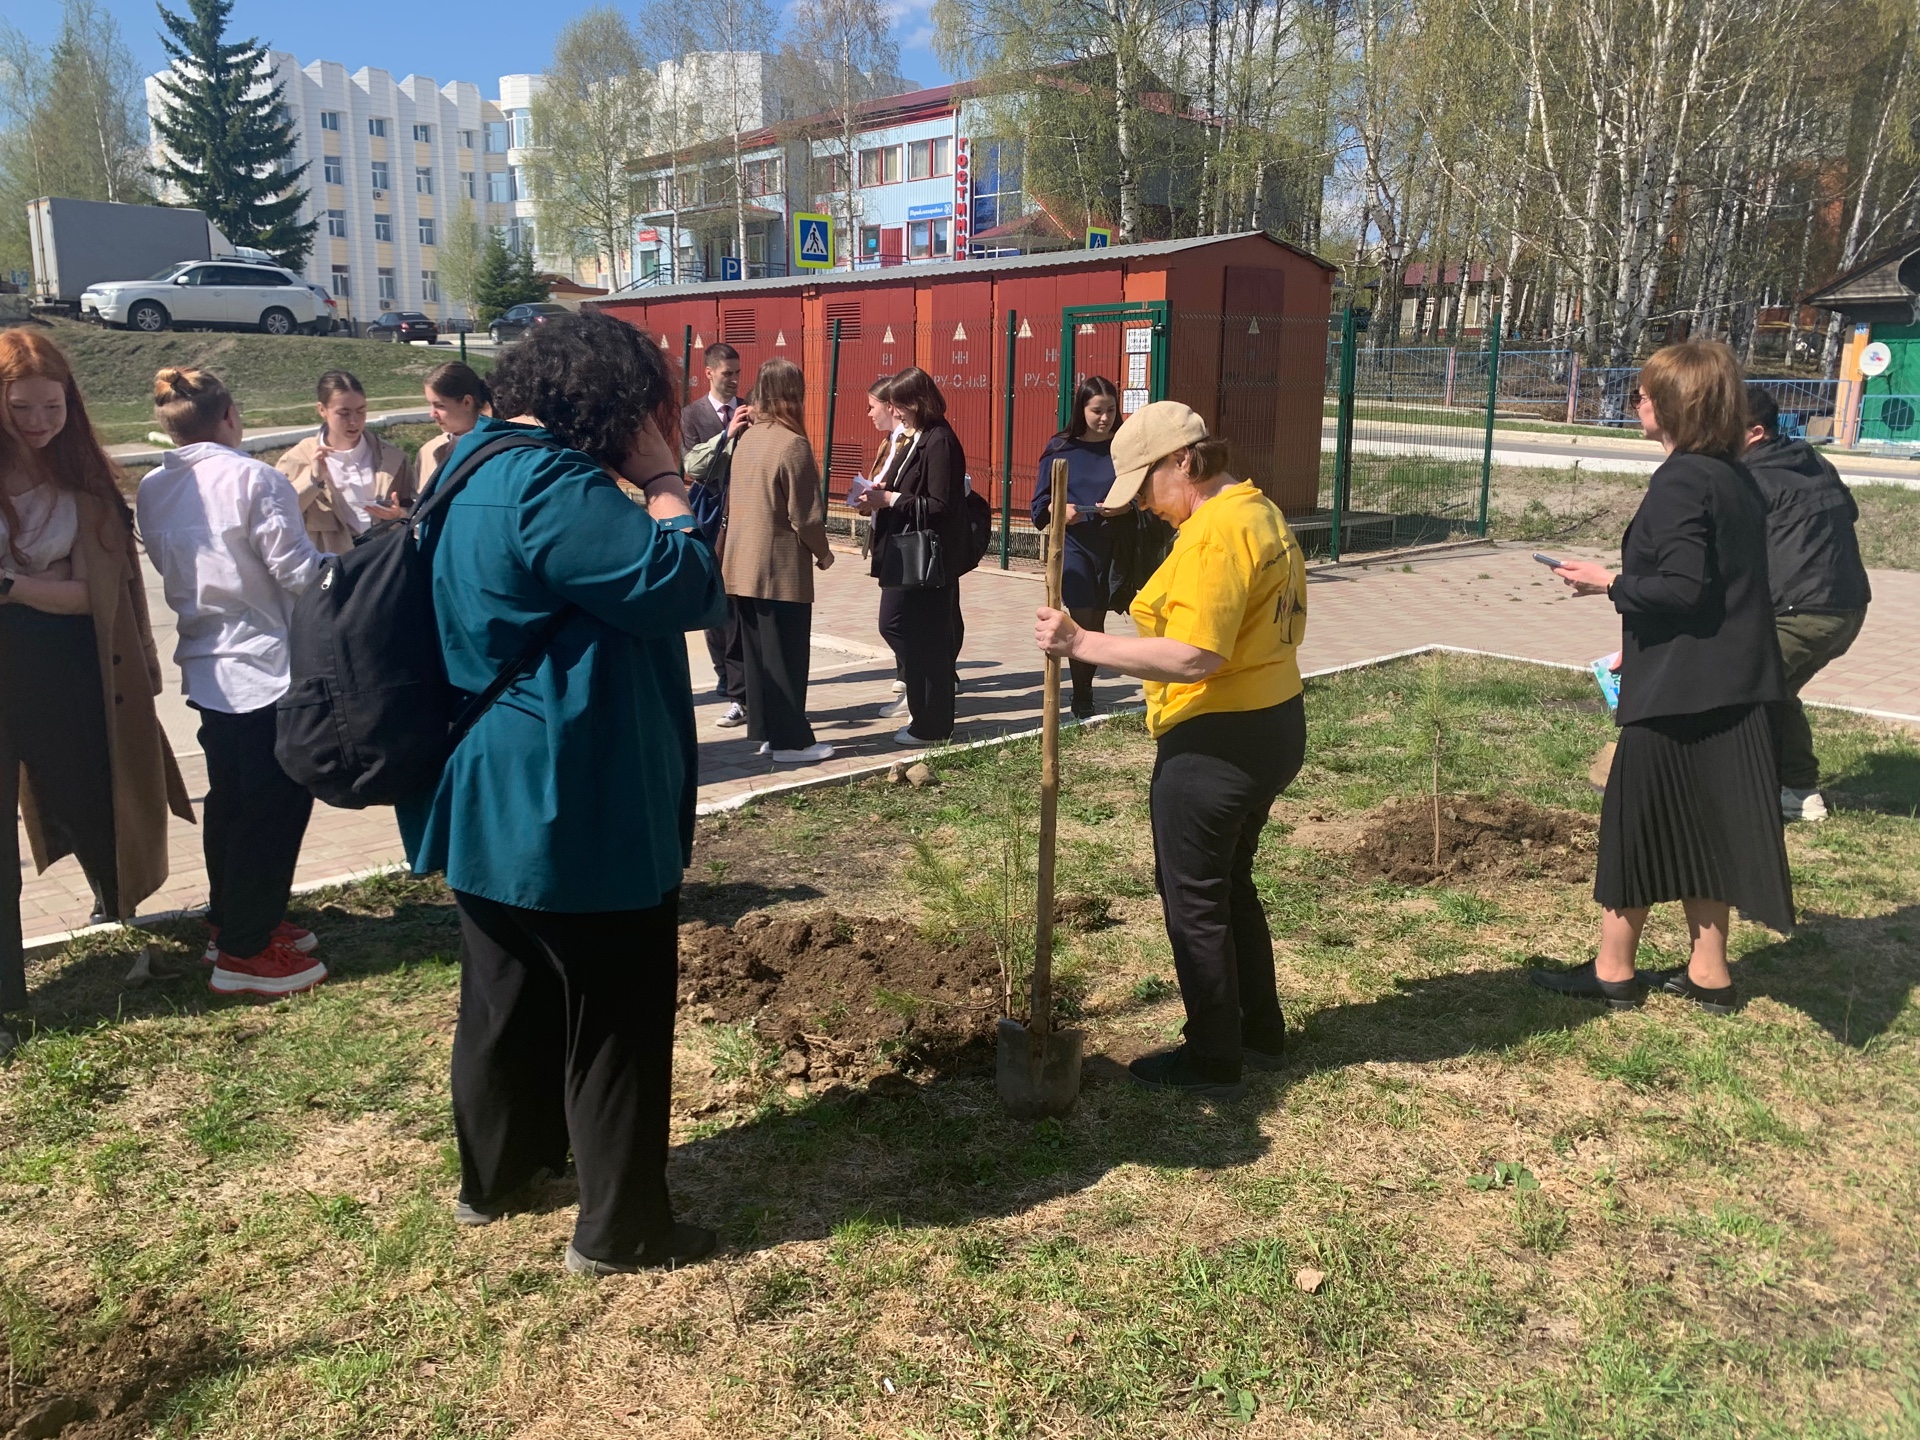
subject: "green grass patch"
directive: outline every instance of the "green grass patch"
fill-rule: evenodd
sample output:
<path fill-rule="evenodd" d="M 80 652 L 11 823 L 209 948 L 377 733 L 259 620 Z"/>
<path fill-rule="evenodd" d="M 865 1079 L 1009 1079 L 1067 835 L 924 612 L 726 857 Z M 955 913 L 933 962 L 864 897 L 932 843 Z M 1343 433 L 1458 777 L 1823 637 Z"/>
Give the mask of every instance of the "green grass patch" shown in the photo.
<path fill-rule="evenodd" d="M 0 1069 L 0 1329 L 18 1408 L 74 1385 L 86 1346 L 141 1345 L 165 1360 L 131 1412 L 155 1434 L 468 1437 L 683 1425 L 739 1436 L 1204 1436 L 1221 1432 L 1713 1439 L 1904 1436 L 1920 1410 L 1920 1148 L 1911 1119 L 1920 1103 L 1920 746 L 1909 733 L 1826 711 L 1813 715 L 1835 818 L 1788 834 L 1804 925 L 1790 940 L 1741 923 L 1733 936 L 1743 1013 L 1715 1019 L 1665 996 L 1619 1016 L 1530 989 L 1528 957 L 1586 958 L 1597 924 L 1584 884 L 1523 878 L 1408 887 L 1373 882 L 1310 830 L 1427 790 L 1434 689 L 1447 726 L 1443 789 L 1593 813 L 1585 764 L 1611 730 L 1584 676 L 1452 657 L 1341 675 L 1310 686 L 1308 767 L 1277 807 L 1256 867 L 1293 1039 L 1284 1071 L 1254 1076 L 1247 1101 L 1216 1106 L 1132 1088 L 1121 1063 L 1177 1036 L 1183 1015 L 1153 887 L 1145 788 L 1154 748 L 1136 719 L 1064 737 L 1060 888 L 1106 898 L 1111 922 L 1056 941 L 1090 1057 L 1080 1104 L 1066 1118 L 1030 1125 L 1005 1118 L 988 1072 L 951 1067 L 883 1095 L 790 1081 L 754 1027 L 680 1021 L 670 1177 L 680 1214 L 723 1231 L 721 1257 L 677 1274 L 590 1284 L 561 1273 L 576 1192 L 565 1179 L 484 1230 L 455 1227 L 447 1072 L 459 981 L 448 897 L 437 884 L 392 877 L 312 898 L 299 914 L 321 934 L 335 978 L 313 994 L 270 1005 L 214 999 L 202 988 L 191 924 L 143 936 L 181 978 L 127 988 L 124 937 L 83 940 L 32 971 L 37 1029 Z M 682 906 L 716 923 L 767 906 L 904 916 L 932 935 L 1030 924 L 1025 861 L 1005 852 L 1038 778 L 1036 746 L 938 756 L 939 788 L 848 785 L 702 821 Z M 1648 925 L 1649 958 L 1684 955 L 1681 918 L 1667 906 Z"/>

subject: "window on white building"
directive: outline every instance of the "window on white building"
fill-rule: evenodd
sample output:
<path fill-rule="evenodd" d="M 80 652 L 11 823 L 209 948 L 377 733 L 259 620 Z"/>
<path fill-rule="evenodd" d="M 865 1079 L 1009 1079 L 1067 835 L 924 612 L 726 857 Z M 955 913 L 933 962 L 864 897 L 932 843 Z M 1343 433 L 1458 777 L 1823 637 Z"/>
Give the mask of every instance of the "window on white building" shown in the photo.
<path fill-rule="evenodd" d="M 908 146 L 907 179 L 917 180 L 950 175 L 952 171 L 952 137 L 936 137 L 931 139 L 911 142 Z"/>
<path fill-rule="evenodd" d="M 515 110 L 508 113 L 511 136 L 511 147 L 517 149 L 525 149 L 531 147 L 531 116 L 528 110 Z"/>
<path fill-rule="evenodd" d="M 862 150 L 859 155 L 860 165 L 860 184 L 864 187 L 895 183 L 902 179 L 902 146 L 895 145 Z"/>
<path fill-rule="evenodd" d="M 460 185 L 461 193 L 468 199 L 478 199 L 476 172 L 463 170 L 460 174 Z"/>
<path fill-rule="evenodd" d="M 385 138 L 389 135 L 389 122 L 387 118 L 381 117 L 369 117 L 369 134 L 374 137 Z"/>
<path fill-rule="evenodd" d="M 534 194 L 531 173 L 526 167 L 514 167 L 512 171 L 513 185 L 513 199 L 532 199 Z"/>
<path fill-rule="evenodd" d="M 421 124 L 415 123 L 412 128 L 413 139 L 418 143 L 432 143 L 432 126 L 428 124 Z"/>
<path fill-rule="evenodd" d="M 505 153 L 508 148 L 509 127 L 506 121 L 486 121 L 484 125 L 485 149 L 486 153 Z"/>
<path fill-rule="evenodd" d="M 377 193 L 390 189 L 389 178 L 390 173 L 388 162 L 375 160 L 371 162 L 372 189 Z"/>
<path fill-rule="evenodd" d="M 338 299 L 350 299 L 350 277 L 349 268 L 344 265 L 332 265 L 331 270 L 331 278 L 332 294 Z"/>
<path fill-rule="evenodd" d="M 423 302 L 428 303 L 438 303 L 441 298 L 437 277 L 437 270 L 422 270 L 421 275 Z"/>
<path fill-rule="evenodd" d="M 330 185 L 344 185 L 344 168 L 342 159 L 337 156 L 323 156 L 323 182 Z"/>
<path fill-rule="evenodd" d="M 513 172 L 508 170 L 488 171 L 488 200 L 495 203 L 511 203 L 515 198 Z"/>
<path fill-rule="evenodd" d="M 390 304 L 397 299 L 394 269 L 380 266 L 377 270 L 378 297 L 385 304 Z"/>
<path fill-rule="evenodd" d="M 419 167 L 415 171 L 415 181 L 416 193 L 430 195 L 434 194 L 433 181 L 433 172 L 431 168 Z"/>
<path fill-rule="evenodd" d="M 321 130 L 338 132 L 341 128 L 342 114 L 337 111 L 321 111 L 319 119 Z"/>
<path fill-rule="evenodd" d="M 390 214 L 376 213 L 374 217 L 374 238 L 380 242 L 391 242 L 393 238 L 392 218 Z"/>
<path fill-rule="evenodd" d="M 746 195 L 758 197 L 778 193 L 781 188 L 781 161 L 777 158 L 746 162 L 743 168 Z"/>
<path fill-rule="evenodd" d="M 330 208 L 327 212 L 327 234 L 333 238 L 346 238 L 347 234 L 346 220 L 344 210 Z"/>
<path fill-rule="evenodd" d="M 471 150 L 475 148 L 475 131 L 468 129 L 458 130 L 458 142 L 461 149 Z"/>
<path fill-rule="evenodd" d="M 418 239 L 420 244 L 424 246 L 431 246 L 436 244 L 435 233 L 435 220 L 431 217 L 418 217 Z"/>

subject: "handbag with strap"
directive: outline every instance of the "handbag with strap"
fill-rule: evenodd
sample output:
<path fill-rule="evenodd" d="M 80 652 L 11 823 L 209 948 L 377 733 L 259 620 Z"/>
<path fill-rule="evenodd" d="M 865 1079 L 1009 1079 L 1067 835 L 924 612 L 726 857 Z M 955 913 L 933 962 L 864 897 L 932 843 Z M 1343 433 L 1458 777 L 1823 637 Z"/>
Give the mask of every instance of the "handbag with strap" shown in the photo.
<path fill-rule="evenodd" d="M 949 581 L 949 569 L 940 536 L 928 523 L 926 498 L 917 495 L 903 498 L 910 508 L 906 527 L 888 534 L 884 539 L 878 560 L 877 575 L 882 587 L 917 589 L 943 588 Z"/>

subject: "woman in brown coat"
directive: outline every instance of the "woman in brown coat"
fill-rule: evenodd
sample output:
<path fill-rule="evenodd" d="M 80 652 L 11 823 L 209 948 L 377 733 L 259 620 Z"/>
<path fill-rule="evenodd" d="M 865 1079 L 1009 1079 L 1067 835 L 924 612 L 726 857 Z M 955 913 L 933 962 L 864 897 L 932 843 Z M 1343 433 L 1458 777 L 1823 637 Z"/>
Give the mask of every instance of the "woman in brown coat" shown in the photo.
<path fill-rule="evenodd" d="M 473 430 L 481 417 L 491 414 L 491 391 L 487 384 L 469 365 L 452 360 L 437 367 L 425 378 L 424 390 L 432 419 L 442 432 L 421 446 L 418 457 L 419 490 L 423 493 L 429 489 L 440 465 L 459 439 Z"/>
<path fill-rule="evenodd" d="M 287 451 L 276 465 L 293 485 L 310 540 L 321 552 L 339 554 L 351 549 L 356 537 L 378 522 L 402 518 L 408 513 L 416 493 L 414 464 L 406 452 L 367 429 L 367 401 L 361 382 L 348 371 L 330 371 L 320 377 L 317 389 L 321 431 Z"/>
<path fill-rule="evenodd" d="M 752 425 L 736 444 L 732 463 L 722 559 L 724 586 L 737 607 L 743 644 L 749 738 L 779 763 L 813 763 L 832 756 L 833 746 L 815 740 L 806 712 L 814 567 L 824 570 L 835 561 L 824 528 L 825 509 L 820 474 L 804 431 L 804 378 L 797 364 L 776 357 L 761 365 L 751 399 Z"/>
<path fill-rule="evenodd" d="M 153 704 L 162 682 L 128 508 L 115 483 L 117 473 L 92 429 L 70 368 L 53 341 L 25 328 L 0 332 L 0 806 L 6 813 L 0 856 L 0 1014 L 23 1009 L 26 1002 L 15 806 L 22 812 L 37 869 L 76 853 L 108 918 L 127 919 L 168 877 L 166 812 L 192 822 L 193 812 Z M 11 1039 L 0 1029 L 0 1050 Z"/>

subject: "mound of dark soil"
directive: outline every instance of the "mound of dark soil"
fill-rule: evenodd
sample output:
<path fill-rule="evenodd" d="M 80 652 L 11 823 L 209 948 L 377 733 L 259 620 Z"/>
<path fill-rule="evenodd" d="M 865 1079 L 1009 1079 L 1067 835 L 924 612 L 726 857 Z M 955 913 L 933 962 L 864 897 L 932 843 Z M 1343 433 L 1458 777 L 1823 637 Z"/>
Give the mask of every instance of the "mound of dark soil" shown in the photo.
<path fill-rule="evenodd" d="M 1375 813 L 1352 853 L 1359 872 L 1401 884 L 1420 884 L 1452 878 L 1544 878 L 1572 882 L 1592 879 L 1598 826 L 1593 818 L 1574 812 L 1542 809 L 1516 797 L 1441 797 L 1439 864 L 1435 867 L 1432 800 L 1407 798 L 1390 802 Z"/>
<path fill-rule="evenodd" d="M 760 1039 L 782 1050 L 785 1074 L 817 1080 L 860 1077 L 876 1069 L 947 1066 L 983 1057 L 1001 1007 L 999 966 L 981 941 L 953 947 L 930 943 L 908 922 L 833 913 L 777 917 L 755 911 L 728 928 L 694 922 L 681 927 L 681 1002 L 700 1022 L 753 1022 Z"/>
<path fill-rule="evenodd" d="M 29 1440 L 130 1440 L 150 1434 L 156 1412 L 187 1380 L 221 1362 L 222 1353 L 195 1301 L 168 1301 L 148 1290 L 131 1296 L 115 1326 L 101 1338 L 82 1341 L 73 1338 L 95 1314 L 94 1301 L 62 1307 L 51 1316 L 53 1337 L 47 1347 L 44 1369 L 29 1381 L 15 1377 L 11 1388 L 0 1382 L 0 1435 Z M 0 1370 L 10 1369 L 5 1330 L 0 1332 Z"/>

